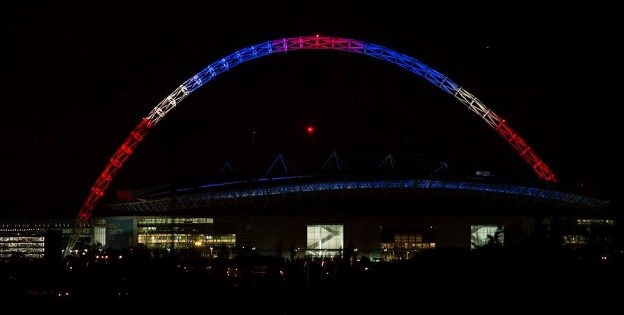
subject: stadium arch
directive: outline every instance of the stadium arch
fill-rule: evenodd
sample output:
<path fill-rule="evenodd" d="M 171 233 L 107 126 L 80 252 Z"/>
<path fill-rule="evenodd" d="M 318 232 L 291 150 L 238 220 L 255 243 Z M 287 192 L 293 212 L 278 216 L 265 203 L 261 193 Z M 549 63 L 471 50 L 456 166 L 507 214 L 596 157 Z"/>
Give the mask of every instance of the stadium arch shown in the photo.
<path fill-rule="evenodd" d="M 449 78 L 414 58 L 382 46 L 353 39 L 316 35 L 271 40 L 241 49 L 214 62 L 180 85 L 152 109 L 139 123 L 115 152 L 93 185 L 77 216 L 74 232 L 67 245 L 64 255 L 69 255 L 78 238 L 76 232 L 89 221 L 96 206 L 104 195 L 114 177 L 149 131 L 163 118 L 189 95 L 220 74 L 242 63 L 272 54 L 301 50 L 333 50 L 361 54 L 392 63 L 409 71 L 424 79 L 454 97 L 496 131 L 533 170 L 540 179 L 552 182 L 558 182 L 555 174 L 518 133 L 511 128 L 508 123 L 477 98 Z"/>

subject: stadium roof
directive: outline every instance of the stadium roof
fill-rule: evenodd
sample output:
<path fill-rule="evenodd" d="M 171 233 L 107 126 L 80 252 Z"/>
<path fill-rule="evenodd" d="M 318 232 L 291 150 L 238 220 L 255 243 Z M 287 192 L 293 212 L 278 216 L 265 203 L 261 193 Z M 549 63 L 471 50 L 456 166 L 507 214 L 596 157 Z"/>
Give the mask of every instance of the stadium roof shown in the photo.
<path fill-rule="evenodd" d="M 362 198 L 362 193 L 377 195 L 376 200 L 384 199 L 389 203 L 408 196 L 411 204 L 416 196 L 433 196 L 440 200 L 442 196 L 479 197 L 478 203 L 488 203 L 492 200 L 504 200 L 506 207 L 537 207 L 546 205 L 550 207 L 595 210 L 605 209 L 610 203 L 607 201 L 584 195 L 547 188 L 532 186 L 489 181 L 477 178 L 455 179 L 421 178 L 338 178 L 307 176 L 290 176 L 288 177 L 265 178 L 206 184 L 176 189 L 172 189 L 162 186 L 155 189 L 138 190 L 131 200 L 110 204 L 109 207 L 118 211 L 136 213 L 157 213 L 183 210 L 216 209 L 247 204 L 257 207 L 258 203 L 265 203 L 277 200 L 286 201 L 295 199 L 300 203 L 303 199 L 334 195 L 354 201 Z M 386 197 L 379 198 L 380 194 Z"/>

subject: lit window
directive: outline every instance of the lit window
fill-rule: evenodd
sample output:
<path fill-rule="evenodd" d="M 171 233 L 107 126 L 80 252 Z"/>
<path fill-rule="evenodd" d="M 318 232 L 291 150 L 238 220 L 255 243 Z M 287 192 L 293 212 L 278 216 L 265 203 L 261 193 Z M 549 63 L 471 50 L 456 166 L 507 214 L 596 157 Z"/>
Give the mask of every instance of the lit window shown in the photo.
<path fill-rule="evenodd" d="M 343 225 L 307 225 L 307 249 L 309 255 L 318 256 L 339 256 L 344 246 L 344 240 Z"/>
<path fill-rule="evenodd" d="M 476 249 L 488 245 L 502 246 L 504 243 L 504 231 L 502 225 L 471 225 L 471 249 Z"/>

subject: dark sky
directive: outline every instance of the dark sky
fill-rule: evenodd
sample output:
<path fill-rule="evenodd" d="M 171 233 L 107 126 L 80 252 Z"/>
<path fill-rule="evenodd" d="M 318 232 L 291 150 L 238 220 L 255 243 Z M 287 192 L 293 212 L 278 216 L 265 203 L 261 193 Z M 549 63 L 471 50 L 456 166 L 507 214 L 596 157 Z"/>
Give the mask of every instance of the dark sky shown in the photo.
<path fill-rule="evenodd" d="M 442 72 L 482 100 L 512 125 L 557 173 L 566 187 L 576 187 L 611 199 L 615 191 L 611 184 L 618 169 L 615 109 L 622 105 L 616 84 L 620 58 L 614 47 L 618 42 L 613 7 L 567 7 L 554 10 L 536 7 L 453 8 L 403 7 L 397 3 L 363 5 L 358 2 L 339 4 L 314 3 L 267 5 L 261 1 L 249 7 L 238 2 L 201 8 L 179 1 L 164 4 L 106 1 L 65 4 L 50 1 L 21 4 L 0 9 L 0 57 L 3 106 L 0 159 L 0 215 L 45 214 L 75 215 L 91 184 L 134 125 L 174 88 L 207 65 L 236 50 L 274 38 L 318 34 L 353 38 L 382 45 L 409 55 Z M 317 168 L 332 150 L 340 150 L 353 165 L 369 158 L 373 167 L 386 154 L 447 162 L 457 173 L 486 169 L 515 182 L 536 181 L 531 169 L 488 127 L 453 98 L 403 69 L 368 57 L 335 52 L 312 51 L 266 57 L 242 65 L 222 75 L 190 96 L 157 126 L 119 174 L 111 189 L 132 189 L 179 180 L 208 180 L 227 159 L 248 175 L 265 171 L 275 153 L 283 152 L 301 173 Z M 311 138 L 304 134 L 306 124 L 314 124 L 318 132 Z M 251 131 L 259 133 L 252 143 Z"/>

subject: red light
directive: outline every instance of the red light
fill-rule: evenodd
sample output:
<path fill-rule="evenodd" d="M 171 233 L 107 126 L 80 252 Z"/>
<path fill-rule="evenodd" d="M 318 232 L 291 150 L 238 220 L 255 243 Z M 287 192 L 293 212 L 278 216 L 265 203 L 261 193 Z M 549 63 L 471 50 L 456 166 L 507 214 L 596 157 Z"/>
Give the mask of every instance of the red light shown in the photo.
<path fill-rule="evenodd" d="M 306 127 L 306 132 L 310 135 L 314 133 L 315 132 L 315 128 L 313 126 L 310 126 Z"/>

